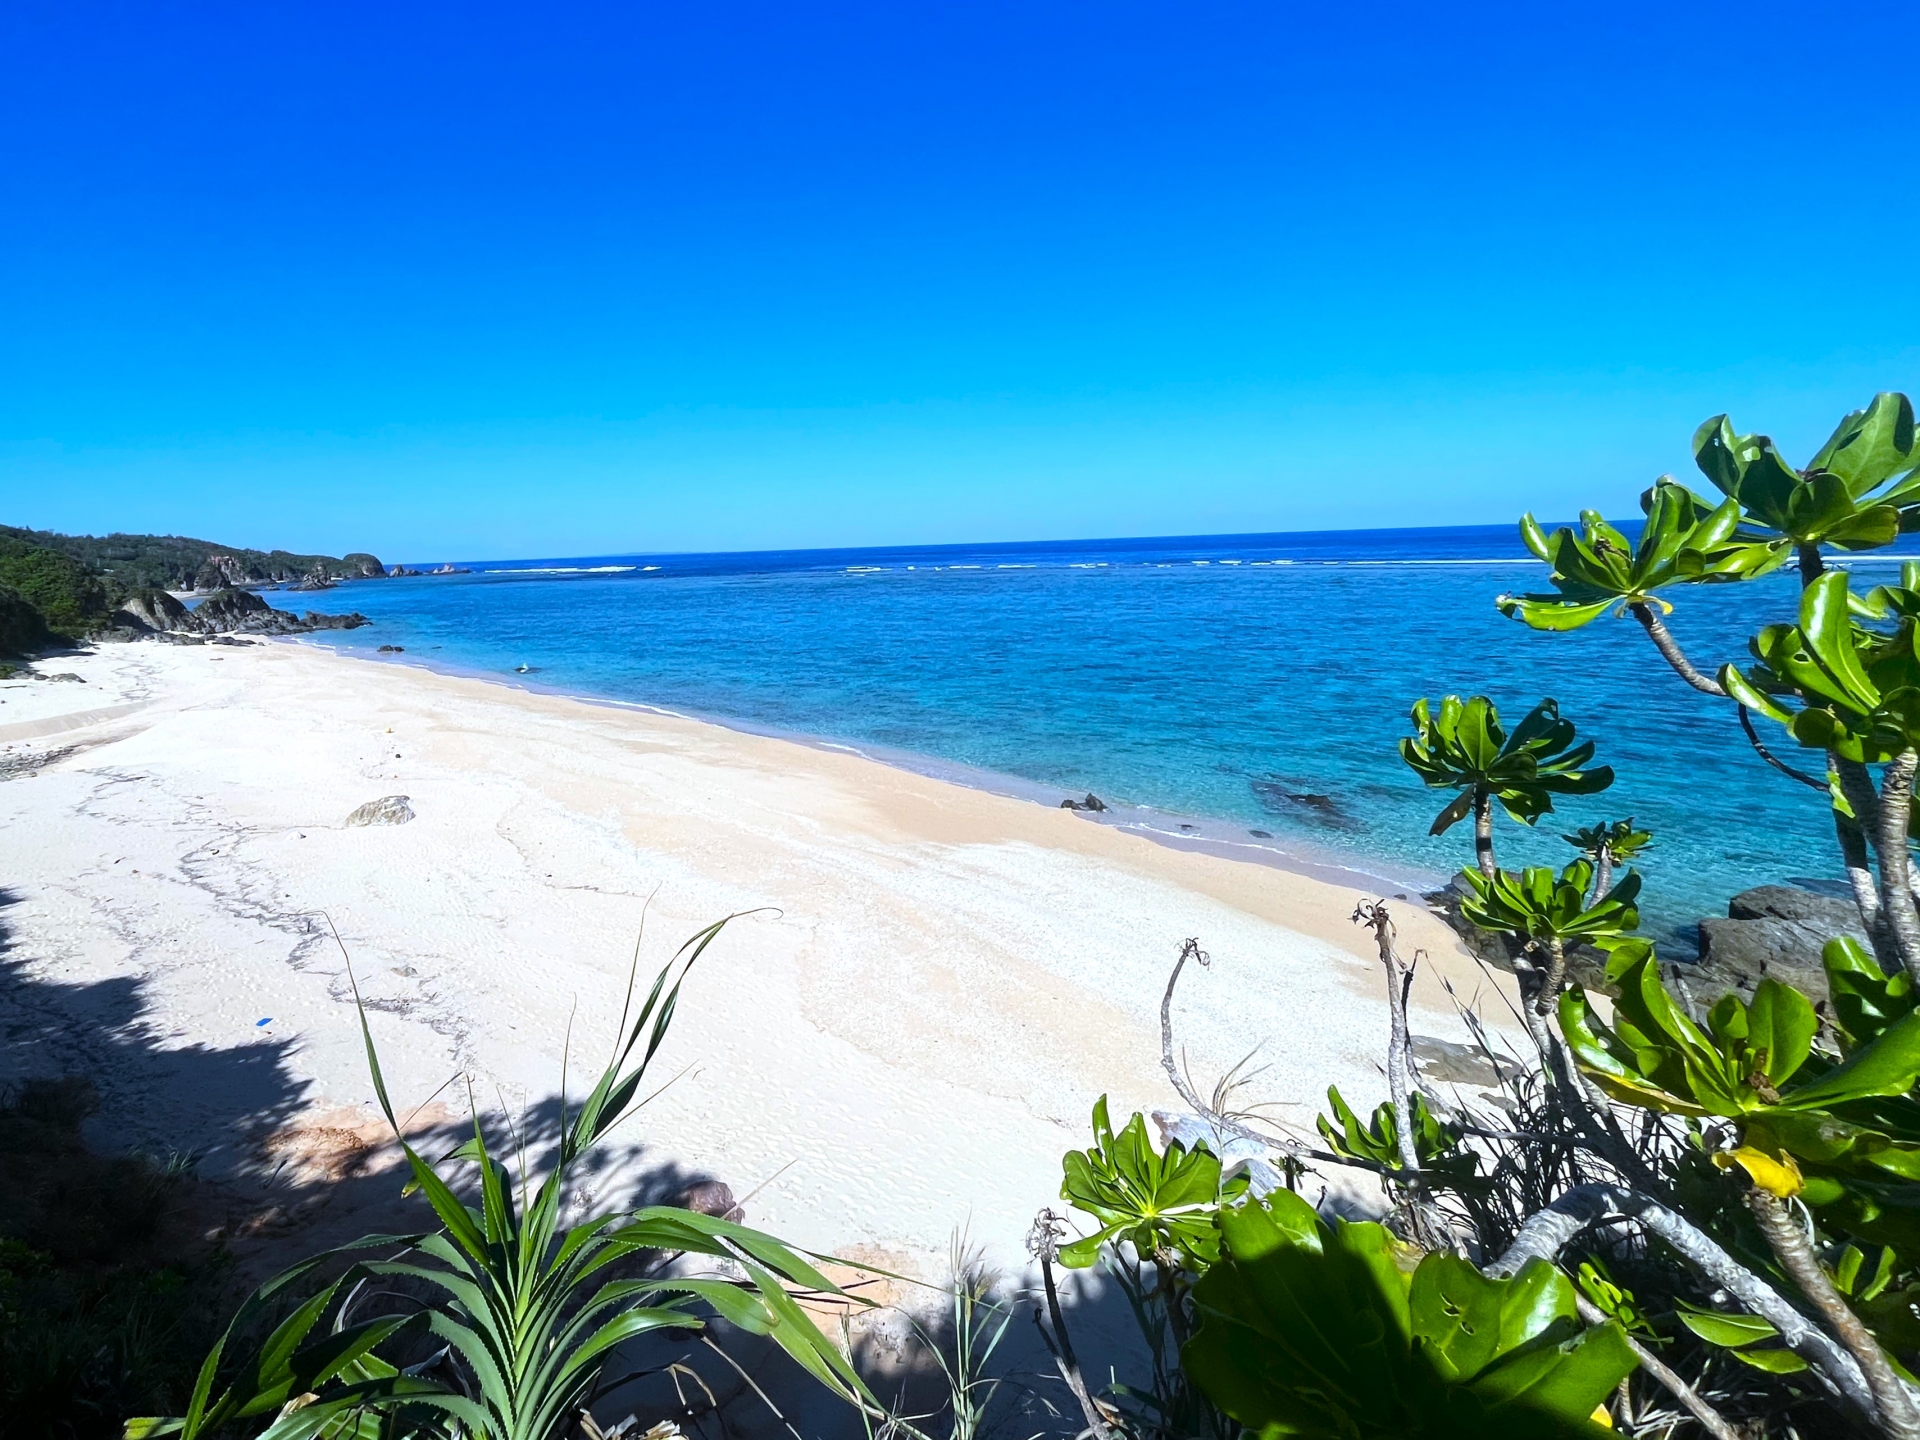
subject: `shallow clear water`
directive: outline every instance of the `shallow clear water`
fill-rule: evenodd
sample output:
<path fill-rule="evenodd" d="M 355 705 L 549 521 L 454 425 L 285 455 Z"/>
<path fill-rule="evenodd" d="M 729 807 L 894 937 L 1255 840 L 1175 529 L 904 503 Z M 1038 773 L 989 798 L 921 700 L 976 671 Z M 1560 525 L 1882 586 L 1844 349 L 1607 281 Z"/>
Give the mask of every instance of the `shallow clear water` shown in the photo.
<path fill-rule="evenodd" d="M 1372 857 L 1427 873 L 1450 872 L 1471 857 L 1468 825 L 1431 839 L 1426 828 L 1447 797 L 1423 788 L 1394 753 L 1416 696 L 1487 692 L 1511 720 L 1543 695 L 1554 695 L 1620 776 L 1609 793 L 1566 802 L 1533 831 L 1500 820 L 1502 862 L 1563 863 L 1569 852 L 1558 836 L 1575 825 L 1630 815 L 1657 835 L 1645 860 L 1644 929 L 1690 941 L 1691 922 L 1749 884 L 1837 873 L 1825 803 L 1756 760 L 1729 705 L 1693 693 L 1667 669 L 1631 620 L 1605 620 L 1572 635 L 1540 635 L 1496 614 L 1494 595 L 1540 586 L 1545 575 L 1506 527 L 1007 546 L 523 561 L 476 566 L 473 575 L 363 582 L 327 595 L 271 598 L 366 613 L 374 624 L 323 638 L 345 652 L 404 645 L 406 659 L 520 678 L 547 686 L 857 744 L 879 745 L 1197 820 L 1218 834 L 1261 830 L 1320 854 Z M 1671 626 L 1703 670 L 1742 656 L 1752 628 L 1794 615 L 1797 585 L 1784 574 L 1746 586 L 1680 591 Z"/>

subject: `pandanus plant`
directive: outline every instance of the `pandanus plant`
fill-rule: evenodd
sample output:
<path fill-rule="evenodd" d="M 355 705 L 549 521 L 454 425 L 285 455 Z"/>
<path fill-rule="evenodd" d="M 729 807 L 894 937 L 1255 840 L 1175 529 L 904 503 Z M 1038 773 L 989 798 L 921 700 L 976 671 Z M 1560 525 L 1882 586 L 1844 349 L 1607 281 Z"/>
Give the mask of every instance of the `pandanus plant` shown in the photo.
<path fill-rule="evenodd" d="M 707 1312 L 774 1341 L 822 1384 L 869 1414 L 878 1408 L 849 1361 L 808 1316 L 789 1288 L 841 1295 L 807 1255 L 758 1230 L 674 1207 L 649 1207 L 558 1228 L 573 1175 L 583 1157 L 638 1105 L 645 1072 L 667 1033 L 687 971 L 727 922 L 723 919 L 691 938 L 661 972 L 629 1028 L 633 981 L 611 1059 L 578 1109 L 563 1111 L 559 1147 L 545 1178 L 533 1186 L 523 1155 L 515 1176 L 475 1115 L 473 1137 L 436 1165 L 407 1141 L 390 1103 L 363 1006 L 359 1015 L 374 1092 L 407 1162 L 412 1182 L 440 1224 L 432 1233 L 371 1236 L 305 1260 L 267 1281 L 245 1302 L 202 1366 L 183 1417 L 129 1421 L 128 1438 L 176 1434 L 187 1440 L 238 1425 L 265 1425 L 259 1440 L 455 1438 L 462 1440 L 556 1440 L 571 1429 L 618 1345 L 664 1328 L 701 1329 Z M 700 1256 L 727 1263 L 745 1277 L 632 1271 L 646 1257 Z M 250 1335 L 307 1280 L 338 1271 L 234 1362 L 228 1348 Z M 469 1204 L 440 1172 L 449 1168 L 468 1172 L 479 1204 Z M 412 1300 L 382 1286 L 392 1280 L 432 1298 Z"/>
<path fill-rule="evenodd" d="M 1429 787 L 1460 792 L 1436 816 L 1428 833 L 1438 836 L 1471 813 L 1474 819 L 1476 859 L 1481 874 L 1491 879 L 1496 873 L 1492 823 L 1495 801 L 1512 819 L 1529 826 L 1553 808 L 1553 796 L 1594 794 L 1610 786 L 1614 777 L 1610 766 L 1587 766 L 1595 751 L 1592 741 L 1577 743 L 1574 723 L 1561 717 L 1556 700 L 1545 698 L 1526 714 L 1510 734 L 1503 729 L 1496 707 L 1484 695 L 1465 700 L 1448 694 L 1436 714 L 1424 697 L 1410 711 L 1415 734 L 1398 742 L 1402 758 Z"/>

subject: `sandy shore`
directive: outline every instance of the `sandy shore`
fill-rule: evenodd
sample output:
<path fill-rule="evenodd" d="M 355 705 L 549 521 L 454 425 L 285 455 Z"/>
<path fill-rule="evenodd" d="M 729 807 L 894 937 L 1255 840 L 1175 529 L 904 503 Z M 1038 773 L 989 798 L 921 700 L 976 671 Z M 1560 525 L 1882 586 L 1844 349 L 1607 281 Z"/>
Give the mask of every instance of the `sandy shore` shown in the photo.
<path fill-rule="evenodd" d="M 1159 1065 L 1158 1003 L 1181 939 L 1198 935 L 1214 962 L 1181 982 L 1177 1029 L 1202 1086 L 1258 1046 L 1252 1096 L 1308 1131 L 1329 1082 L 1369 1105 L 1383 1097 L 1381 981 L 1368 936 L 1348 921 L 1360 892 L 1262 866 L 1172 850 L 1064 812 L 916 776 L 856 755 L 272 642 L 241 647 L 120 646 L 40 665 L 85 681 L 0 683 L 0 807 L 8 1074 L 88 1070 L 104 1091 L 99 1133 L 123 1144 L 202 1151 L 207 1174 L 257 1174 L 329 1136 L 363 1135 L 374 1112 L 344 964 L 321 918 L 337 926 L 369 1002 L 390 1088 L 404 1110 L 464 1071 L 482 1104 L 538 1113 L 557 1093 L 571 1026 L 574 1087 L 608 1047 L 647 897 L 646 974 L 709 920 L 744 910 L 694 972 L 656 1073 L 680 1077 L 624 1133 L 628 1148 L 597 1182 L 601 1200 L 667 1192 L 693 1174 L 716 1176 L 751 1198 L 750 1219 L 811 1246 L 940 1273 L 955 1226 L 1011 1264 L 1037 1207 L 1056 1201 L 1062 1150 L 1085 1143 L 1091 1104 L 1108 1092 L 1117 1113 L 1179 1105 Z M 1440 980 L 1473 997 L 1487 981 L 1418 904 L 1399 907 L 1403 947 L 1431 952 L 1415 990 L 1417 1032 L 1455 1042 L 1467 1038 Z M 355 806 L 392 793 L 408 795 L 417 820 L 394 827 L 344 827 Z M 464 1110 L 460 1087 L 428 1119 Z"/>

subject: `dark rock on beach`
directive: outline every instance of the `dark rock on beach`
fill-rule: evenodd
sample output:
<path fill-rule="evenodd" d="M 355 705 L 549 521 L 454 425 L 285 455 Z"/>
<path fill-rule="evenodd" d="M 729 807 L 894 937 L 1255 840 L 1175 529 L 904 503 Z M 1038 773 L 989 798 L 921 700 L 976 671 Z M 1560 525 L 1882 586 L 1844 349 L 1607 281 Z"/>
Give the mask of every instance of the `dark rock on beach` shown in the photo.
<path fill-rule="evenodd" d="M 735 1223 L 743 1223 L 746 1213 L 726 1183 L 718 1180 L 707 1180 L 693 1183 L 677 1197 L 674 1203 L 677 1207 L 703 1215 Z"/>
<path fill-rule="evenodd" d="M 116 626 L 137 630 L 160 631 L 190 631 L 197 628 L 192 621 L 191 613 L 183 603 L 165 590 L 151 589 L 135 593 L 127 599 L 112 618 Z"/>
<path fill-rule="evenodd" d="M 1090 792 L 1081 800 L 1065 799 L 1061 801 L 1060 808 L 1079 811 L 1103 812 L 1110 808 L 1096 795 Z"/>

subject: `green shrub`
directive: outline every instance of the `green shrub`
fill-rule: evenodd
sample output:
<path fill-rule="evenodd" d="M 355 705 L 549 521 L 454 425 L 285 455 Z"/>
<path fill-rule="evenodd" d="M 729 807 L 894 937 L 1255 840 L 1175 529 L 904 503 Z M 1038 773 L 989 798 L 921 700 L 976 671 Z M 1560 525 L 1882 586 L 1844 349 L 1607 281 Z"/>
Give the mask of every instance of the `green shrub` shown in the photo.
<path fill-rule="evenodd" d="M 0 656 L 25 656 L 52 644 L 53 637 L 43 616 L 20 592 L 0 582 Z M 11 672 L 12 666 L 0 667 L 0 678 Z"/>
<path fill-rule="evenodd" d="M 0 584 L 11 588 L 37 611 L 48 629 L 61 638 L 78 639 L 107 623 L 113 610 L 112 597 L 105 581 L 90 572 L 84 563 L 51 549 L 12 539 L 0 539 Z"/>

